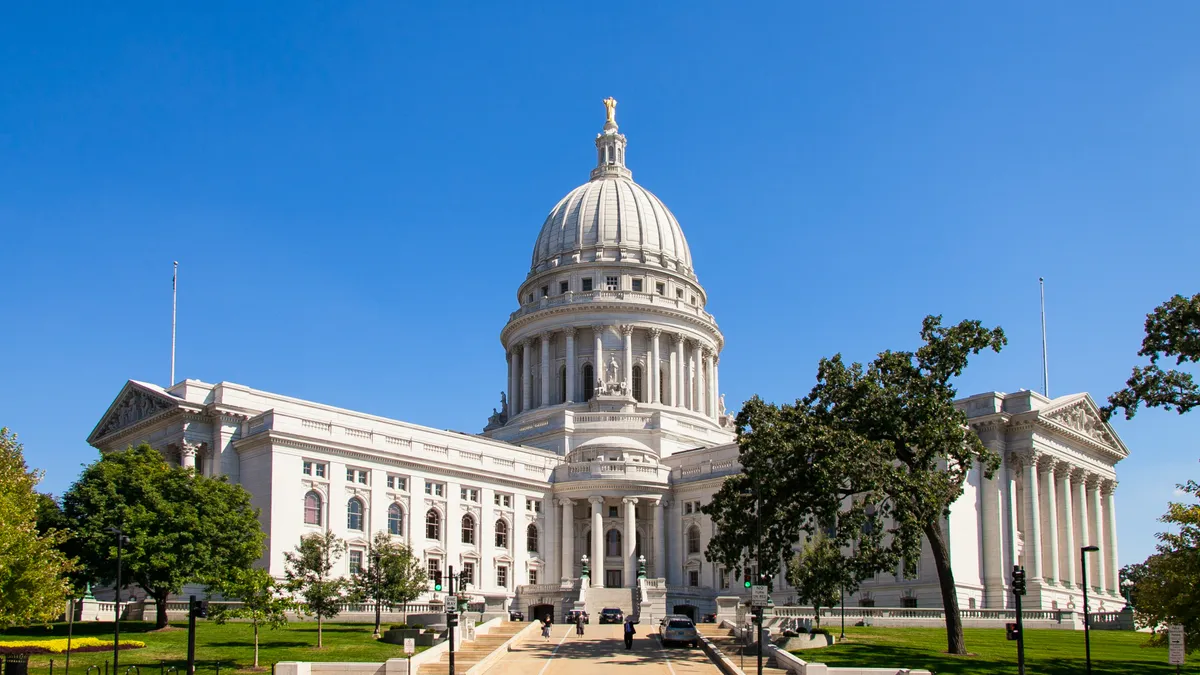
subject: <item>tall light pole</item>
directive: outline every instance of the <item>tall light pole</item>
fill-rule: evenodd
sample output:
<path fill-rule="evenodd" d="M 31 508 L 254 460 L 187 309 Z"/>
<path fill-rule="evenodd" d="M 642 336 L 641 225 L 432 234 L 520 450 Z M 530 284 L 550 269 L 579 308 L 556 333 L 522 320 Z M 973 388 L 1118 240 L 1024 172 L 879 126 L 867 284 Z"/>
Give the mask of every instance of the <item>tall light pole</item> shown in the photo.
<path fill-rule="evenodd" d="M 1085 645 L 1086 673 L 1090 675 L 1092 671 L 1090 656 L 1090 629 L 1088 595 L 1088 588 L 1086 558 L 1086 554 L 1090 552 L 1099 552 L 1099 547 L 1095 545 L 1081 547 L 1080 551 L 1083 594 L 1084 628 L 1085 628 Z"/>
<path fill-rule="evenodd" d="M 763 574 L 761 570 L 761 546 L 762 542 L 760 504 L 757 490 L 753 488 L 743 490 L 743 495 L 753 494 L 755 502 L 756 532 L 755 572 L 756 582 L 761 584 L 763 580 Z M 762 675 L 763 670 L 762 655 L 762 641 L 764 608 L 755 606 L 754 611 L 757 621 L 757 675 Z"/>

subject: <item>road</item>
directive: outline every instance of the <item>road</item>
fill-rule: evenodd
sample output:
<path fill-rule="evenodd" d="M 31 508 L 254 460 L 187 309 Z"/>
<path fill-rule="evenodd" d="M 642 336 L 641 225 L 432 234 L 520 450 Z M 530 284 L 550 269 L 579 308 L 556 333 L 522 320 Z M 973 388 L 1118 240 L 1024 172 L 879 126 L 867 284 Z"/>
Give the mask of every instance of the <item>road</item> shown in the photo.
<path fill-rule="evenodd" d="M 701 648 L 672 647 L 664 649 L 660 646 L 652 626 L 641 624 L 637 626 L 639 633 L 635 638 L 633 650 L 625 650 L 622 637 L 622 626 L 616 624 L 588 625 L 582 637 L 576 637 L 574 626 L 557 625 L 553 626 L 551 640 L 542 639 L 540 633 L 514 646 L 513 650 L 487 671 L 487 675 L 581 675 L 629 673 L 631 666 L 641 666 L 641 672 L 663 675 L 717 675 L 721 672 L 709 661 Z"/>

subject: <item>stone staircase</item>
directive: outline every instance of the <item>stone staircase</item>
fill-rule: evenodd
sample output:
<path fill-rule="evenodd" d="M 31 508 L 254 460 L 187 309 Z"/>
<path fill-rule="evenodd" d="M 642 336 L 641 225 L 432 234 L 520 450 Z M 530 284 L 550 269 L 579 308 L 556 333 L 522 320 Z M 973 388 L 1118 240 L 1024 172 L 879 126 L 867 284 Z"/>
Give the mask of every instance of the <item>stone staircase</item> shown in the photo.
<path fill-rule="evenodd" d="M 484 635 L 478 635 L 473 642 L 463 642 L 455 652 L 455 675 L 463 675 L 472 667 L 484 659 L 518 632 L 526 627 L 529 623 L 504 621 Z M 437 665 L 431 663 L 421 668 L 424 673 L 448 673 L 449 652 L 443 653 Z"/>
<path fill-rule="evenodd" d="M 699 633 L 710 641 L 719 651 L 730 659 L 737 666 L 745 662 L 744 672 L 756 672 L 756 652 L 754 647 L 744 647 L 731 628 L 722 628 L 719 623 L 702 623 L 697 625 Z M 774 666 L 769 660 L 764 660 L 763 673 L 786 675 L 788 671 Z"/>
<path fill-rule="evenodd" d="M 635 613 L 635 594 L 638 589 L 624 588 L 598 588 L 592 587 L 587 590 L 586 597 L 586 609 L 592 623 L 597 623 L 602 609 L 615 607 L 621 609 L 626 616 Z"/>

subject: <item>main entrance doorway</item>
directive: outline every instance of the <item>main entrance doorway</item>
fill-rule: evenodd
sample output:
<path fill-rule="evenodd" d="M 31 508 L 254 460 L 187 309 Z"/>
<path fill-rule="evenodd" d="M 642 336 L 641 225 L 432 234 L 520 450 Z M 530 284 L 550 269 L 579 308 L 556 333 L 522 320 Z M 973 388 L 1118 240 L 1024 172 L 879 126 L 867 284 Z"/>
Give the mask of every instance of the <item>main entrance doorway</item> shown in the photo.
<path fill-rule="evenodd" d="M 605 572 L 605 586 L 609 588 L 618 588 L 623 586 L 623 570 L 619 569 L 607 569 Z"/>

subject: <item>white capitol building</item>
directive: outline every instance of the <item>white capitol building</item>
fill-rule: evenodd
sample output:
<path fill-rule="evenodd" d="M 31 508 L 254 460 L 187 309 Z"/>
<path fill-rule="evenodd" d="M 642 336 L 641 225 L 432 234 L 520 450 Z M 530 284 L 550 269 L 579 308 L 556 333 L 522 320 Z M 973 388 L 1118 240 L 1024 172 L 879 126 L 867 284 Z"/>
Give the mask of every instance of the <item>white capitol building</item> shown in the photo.
<path fill-rule="evenodd" d="M 717 597 L 741 593 L 740 582 L 704 555 L 714 524 L 700 512 L 727 476 L 740 471 L 732 419 L 719 392 L 719 365 L 725 339 L 710 313 L 680 224 L 661 200 L 633 181 L 610 98 L 607 121 L 595 142 L 597 162 L 589 181 L 569 192 L 552 208 L 536 238 L 529 274 L 517 290 L 518 306 L 501 332 L 508 373 L 505 400 L 481 435 L 439 430 L 222 382 L 183 381 L 167 389 L 134 380 L 126 383 L 87 440 L 104 452 L 147 441 L 172 461 L 210 475 L 226 475 L 250 491 L 268 541 L 261 565 L 282 577 L 285 557 L 303 535 L 329 528 L 348 542 L 342 572 L 363 563 L 371 535 L 382 530 L 414 547 L 432 570 L 466 570 L 474 579 L 473 594 L 527 613 L 569 607 L 583 595 L 589 611 L 612 605 L 631 610 L 639 591 L 656 611 L 712 612 Z M 1119 608 L 1113 465 L 1129 453 L 1086 393 L 1050 399 L 1030 391 L 975 395 L 959 402 L 977 432 L 1005 461 L 992 481 L 973 472 L 946 525 L 961 608 L 1009 607 L 1008 576 L 1013 564 L 1025 564 L 1030 580 L 1026 608 L 1059 609 L 1081 607 L 1079 546 L 1096 543 L 1102 551 L 1089 559 L 1088 578 L 1098 610 Z M 887 572 L 868 581 L 846 604 L 885 607 L 942 607 L 936 573 L 926 551 L 914 580 Z M 774 583 L 775 602 L 792 604 L 795 594 L 781 577 Z M 647 580 L 638 588 L 639 558 L 644 556 Z M 584 555 L 591 575 L 582 581 Z"/>

